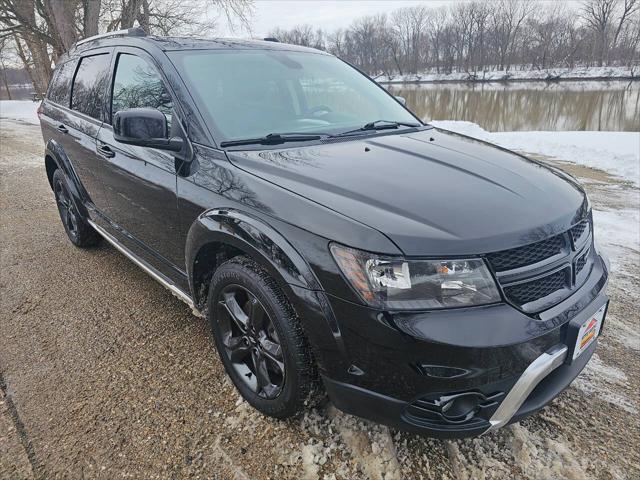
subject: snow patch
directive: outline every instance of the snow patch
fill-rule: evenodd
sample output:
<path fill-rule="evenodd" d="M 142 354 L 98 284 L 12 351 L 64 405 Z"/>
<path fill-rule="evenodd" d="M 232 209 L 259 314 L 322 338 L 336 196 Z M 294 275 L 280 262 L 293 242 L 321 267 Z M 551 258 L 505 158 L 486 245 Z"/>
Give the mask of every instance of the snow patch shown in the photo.
<path fill-rule="evenodd" d="M 631 386 L 629 385 L 627 376 L 621 369 L 605 364 L 595 352 L 585 368 L 575 380 L 572 385 L 588 395 L 594 395 L 603 400 L 626 411 L 631 414 L 637 415 L 638 411 L 634 402 L 626 398 L 623 394 L 619 393 L 622 390 L 629 390 L 633 391 Z"/>
<path fill-rule="evenodd" d="M 481 81 L 536 80 L 598 79 L 609 78 L 637 78 L 640 74 L 640 70 L 636 67 L 622 67 L 609 66 L 605 67 L 585 67 L 541 69 L 501 70 L 474 72 L 463 72 L 441 73 L 427 70 L 415 74 L 397 75 L 383 75 L 376 77 L 376 81 L 380 83 L 431 82 Z"/>
<path fill-rule="evenodd" d="M 445 83 L 444 81 L 442 86 L 435 87 L 421 83 L 414 83 L 400 84 L 396 83 L 385 85 L 385 88 L 392 92 L 423 91 L 433 88 L 440 89 L 445 89 L 451 91 L 480 91 L 484 92 L 499 91 L 511 92 L 524 91 L 538 91 L 558 93 L 569 92 L 584 92 L 621 91 L 626 90 L 630 87 L 629 80 L 615 79 L 608 80 L 577 80 L 569 82 L 551 82 L 539 80 L 535 80 L 518 82 L 508 82 L 490 81 L 477 83 L 459 82 Z"/>
<path fill-rule="evenodd" d="M 39 105 L 39 102 L 20 100 L 4 100 L 0 102 L 0 118 L 5 118 L 24 122 L 32 124 L 39 125 L 39 120 L 37 114 L 37 109 Z"/>
<path fill-rule="evenodd" d="M 594 232 L 597 245 L 602 248 L 611 260 L 612 270 L 614 274 L 626 273 L 633 274 L 633 268 L 638 269 L 638 257 L 640 250 L 640 210 L 636 204 L 635 208 L 627 209 L 602 211 L 593 209 L 594 221 Z"/>

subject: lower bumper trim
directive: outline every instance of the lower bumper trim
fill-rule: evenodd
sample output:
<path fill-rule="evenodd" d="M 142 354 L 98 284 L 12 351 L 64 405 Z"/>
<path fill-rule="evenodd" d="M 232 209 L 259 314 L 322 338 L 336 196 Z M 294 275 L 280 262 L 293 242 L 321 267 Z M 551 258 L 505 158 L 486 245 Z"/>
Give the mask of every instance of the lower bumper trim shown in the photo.
<path fill-rule="evenodd" d="M 567 356 L 568 350 L 567 345 L 557 345 L 534 360 L 523 373 L 509 392 L 498 408 L 491 417 L 489 421 L 490 426 L 484 433 L 497 429 L 509 423 L 512 418 L 520 408 L 538 384 L 554 370 L 563 364 Z"/>

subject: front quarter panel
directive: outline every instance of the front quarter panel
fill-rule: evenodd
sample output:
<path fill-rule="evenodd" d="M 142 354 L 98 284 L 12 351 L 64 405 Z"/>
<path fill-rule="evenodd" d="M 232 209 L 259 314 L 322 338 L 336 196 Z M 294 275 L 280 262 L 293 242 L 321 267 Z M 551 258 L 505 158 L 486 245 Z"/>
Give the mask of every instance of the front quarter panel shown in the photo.
<path fill-rule="evenodd" d="M 199 227 L 191 233 L 192 227 L 198 222 L 208 224 L 204 231 L 213 228 L 212 220 L 202 220 L 205 212 L 221 210 L 242 212 L 271 229 L 275 235 L 286 239 L 286 244 L 299 253 L 307 266 L 311 266 L 313 278 L 299 270 L 302 276 L 288 272 L 284 273 L 285 282 L 312 289 L 338 289 L 345 294 L 343 285 L 327 285 L 320 277 L 327 271 L 333 273 L 327 278 L 333 278 L 336 267 L 333 261 L 328 261 L 329 252 L 328 245 L 331 240 L 356 248 L 395 255 L 401 254 L 396 246 L 382 234 L 360 223 L 240 169 L 229 162 L 224 152 L 199 145 L 194 145 L 194 160 L 189 164 L 189 168 L 183 169 L 177 179 L 178 198 L 181 221 L 181 233 L 186 249 L 187 269 L 192 268 L 193 242 Z M 238 236 L 246 241 L 259 233 L 247 231 Z M 261 226 L 258 230 L 263 234 L 266 230 Z"/>

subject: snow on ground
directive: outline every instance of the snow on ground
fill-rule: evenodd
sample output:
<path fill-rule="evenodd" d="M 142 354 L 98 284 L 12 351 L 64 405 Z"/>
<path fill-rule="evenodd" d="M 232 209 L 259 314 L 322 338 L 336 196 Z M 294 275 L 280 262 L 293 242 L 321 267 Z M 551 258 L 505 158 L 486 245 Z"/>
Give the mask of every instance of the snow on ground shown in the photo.
<path fill-rule="evenodd" d="M 635 195 L 635 205 L 629 205 L 630 208 L 604 211 L 594 209 L 594 231 L 597 244 L 602 247 L 609 256 L 614 269 L 621 273 L 626 271 L 629 264 L 629 253 L 630 249 L 637 260 L 640 250 L 640 214 L 638 202 L 638 195 Z"/>
<path fill-rule="evenodd" d="M 637 415 L 638 411 L 633 401 L 619 393 L 629 387 L 628 378 L 626 374 L 621 370 L 615 367 L 608 365 L 601 360 L 597 353 L 594 354 L 579 377 L 574 381 L 573 386 L 589 395 L 596 393 L 602 399 L 619 407 L 633 415 Z"/>
<path fill-rule="evenodd" d="M 568 161 L 605 171 L 632 183 L 640 187 L 640 132 L 573 131 L 530 131 L 508 132 L 488 132 L 475 123 L 460 121 L 431 121 L 434 126 L 484 140 L 510 149 L 537 154 L 561 160 Z"/>
<path fill-rule="evenodd" d="M 480 91 L 484 92 L 497 91 L 515 92 L 520 91 L 538 91 L 558 93 L 571 92 L 592 92 L 627 90 L 630 85 L 635 86 L 640 79 L 635 80 L 617 78 L 597 80 L 580 80 L 561 82 L 553 82 L 542 80 L 535 80 L 512 82 L 491 81 L 471 83 L 467 82 L 439 82 L 443 84 L 436 87 L 425 84 L 430 82 L 399 84 L 401 83 L 384 84 L 383 86 L 391 92 L 402 96 L 403 92 L 420 91 L 431 88 L 445 88 L 450 91 Z"/>
<path fill-rule="evenodd" d="M 497 81 L 514 80 L 518 81 L 527 80 L 565 80 L 614 78 L 640 78 L 640 68 L 636 67 L 590 67 L 558 68 L 534 70 L 529 69 L 521 70 L 512 69 L 508 71 L 502 70 L 479 72 L 468 72 L 438 73 L 431 71 L 424 71 L 416 74 L 396 75 L 383 75 L 376 77 L 376 81 L 380 83 L 431 82 L 464 81 Z"/>
<path fill-rule="evenodd" d="M 0 118 L 4 118 L 8 119 L 21 121 L 33 124 L 39 124 L 39 120 L 36 111 L 39 105 L 39 102 L 35 102 L 28 100 L 4 100 L 0 102 Z"/>

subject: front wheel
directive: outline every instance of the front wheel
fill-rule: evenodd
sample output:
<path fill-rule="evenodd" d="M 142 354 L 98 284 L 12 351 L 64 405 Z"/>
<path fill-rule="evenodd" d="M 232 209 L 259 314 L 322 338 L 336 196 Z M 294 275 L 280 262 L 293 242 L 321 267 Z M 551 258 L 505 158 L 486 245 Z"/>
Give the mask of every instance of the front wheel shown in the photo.
<path fill-rule="evenodd" d="M 263 414 L 278 418 L 290 417 L 300 412 L 306 400 L 315 393 L 317 383 L 314 366 L 305 337 L 292 307 L 272 277 L 257 264 L 247 257 L 237 257 L 226 262 L 217 269 L 212 278 L 208 298 L 208 316 L 217 349 L 226 371 L 245 400 Z"/>

